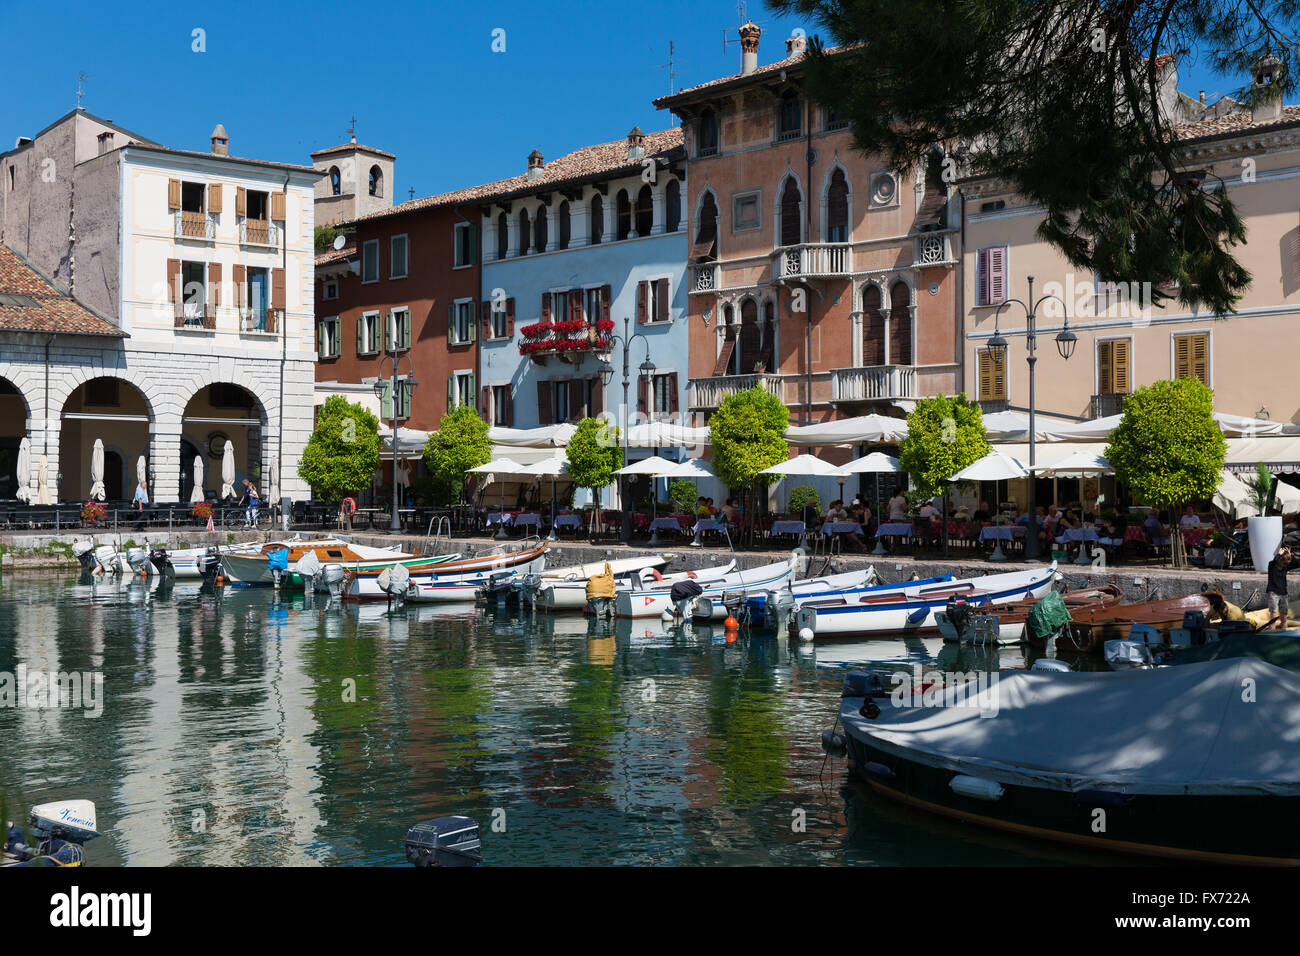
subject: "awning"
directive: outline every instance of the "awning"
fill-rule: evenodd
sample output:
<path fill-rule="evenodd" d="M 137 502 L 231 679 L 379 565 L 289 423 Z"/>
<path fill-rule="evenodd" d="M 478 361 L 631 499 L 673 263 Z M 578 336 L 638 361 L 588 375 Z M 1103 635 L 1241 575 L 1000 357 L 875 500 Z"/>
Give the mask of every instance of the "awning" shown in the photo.
<path fill-rule="evenodd" d="M 1257 438 L 1230 438 L 1226 439 L 1228 448 L 1225 468 L 1233 472 L 1253 471 L 1257 463 L 1264 463 L 1273 473 L 1290 472 L 1300 472 L 1300 436 L 1280 435 Z"/>
<path fill-rule="evenodd" d="M 496 445 L 515 447 L 552 448 L 565 447 L 576 430 L 574 425 L 563 423 L 530 429 L 518 429 L 496 426 L 489 428 L 489 440 Z"/>
<path fill-rule="evenodd" d="M 908 435 L 906 420 L 875 414 L 803 426 L 788 427 L 784 436 L 788 443 L 795 445 L 848 445 L 899 442 Z"/>
<path fill-rule="evenodd" d="M 651 422 L 631 426 L 627 432 L 627 444 L 629 448 L 654 448 L 702 446 L 710 444 L 710 431 L 708 427 L 692 427 L 666 422 Z"/>
<path fill-rule="evenodd" d="M 431 432 L 400 427 L 396 430 L 400 447 L 398 457 L 402 459 L 417 459 L 422 458 L 426 443 Z M 381 458 L 392 459 L 393 453 L 392 428 L 380 427 L 377 431 L 381 440 Z"/>

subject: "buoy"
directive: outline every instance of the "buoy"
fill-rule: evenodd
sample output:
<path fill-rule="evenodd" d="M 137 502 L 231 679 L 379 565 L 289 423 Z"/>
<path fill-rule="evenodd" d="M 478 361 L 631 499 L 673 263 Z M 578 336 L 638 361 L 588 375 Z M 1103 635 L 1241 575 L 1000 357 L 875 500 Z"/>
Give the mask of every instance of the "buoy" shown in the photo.
<path fill-rule="evenodd" d="M 729 615 L 724 622 L 724 630 L 738 630 L 739 626 L 738 622 L 734 617 Z"/>
<path fill-rule="evenodd" d="M 814 633 L 812 629 L 806 627 L 799 630 L 799 637 L 801 641 L 810 642 L 814 640 Z"/>

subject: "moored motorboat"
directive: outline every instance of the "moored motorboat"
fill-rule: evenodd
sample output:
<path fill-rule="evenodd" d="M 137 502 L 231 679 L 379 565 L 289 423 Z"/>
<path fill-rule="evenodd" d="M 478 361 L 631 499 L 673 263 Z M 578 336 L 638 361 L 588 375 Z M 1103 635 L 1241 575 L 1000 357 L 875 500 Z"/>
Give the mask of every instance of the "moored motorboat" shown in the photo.
<path fill-rule="evenodd" d="M 84 860 L 83 845 L 98 836 L 95 804 L 90 800 L 76 799 L 44 804 L 32 807 L 29 814 L 29 825 L 36 839 L 36 846 L 25 844 L 25 836 L 21 828 L 7 821 L 3 848 L 0 852 L 0 867 L 43 866 L 74 867 L 82 865 Z"/>
<path fill-rule="evenodd" d="M 654 569 L 644 569 L 634 573 L 616 574 L 616 592 L 636 589 L 649 590 L 661 589 L 667 592 L 673 585 L 682 581 L 690 580 L 701 584 L 721 579 L 735 570 L 736 562 L 732 560 L 714 567 L 682 571 L 665 575 Z M 534 602 L 537 609 L 546 611 L 583 610 L 587 603 L 587 578 L 579 580 L 549 581 L 542 582 L 536 592 Z M 600 567 L 596 573 L 603 573 L 603 562 Z"/>
<path fill-rule="evenodd" d="M 875 581 L 874 566 L 864 569 L 795 580 L 787 579 L 783 587 L 751 595 L 744 600 L 741 612 L 751 626 L 767 623 L 767 609 L 769 604 L 787 614 L 793 613 L 800 599 L 820 596 L 824 597 L 849 591 L 856 591 L 867 587 Z M 700 595 L 692 604 L 692 617 L 695 622 L 724 621 L 730 612 L 724 595 Z"/>
<path fill-rule="evenodd" d="M 877 792 L 919 808 L 1037 839 L 1046 838 L 1104 850 L 1208 862 L 1300 865 L 1300 837 L 1292 823 L 1300 806 L 1300 751 L 1292 742 L 1300 736 L 1300 675 L 1247 656 L 1172 667 L 1114 672 L 1009 671 L 993 676 L 977 695 L 966 685 L 899 686 L 884 697 L 844 697 L 840 712 L 850 767 Z M 1270 688 L 1267 694 L 1244 694 L 1243 687 Z"/>
<path fill-rule="evenodd" d="M 424 585 L 468 584 L 480 589 L 495 573 L 506 572 L 528 573 L 545 567 L 545 555 L 549 547 L 546 541 L 540 542 L 515 548 L 502 548 L 469 557 L 445 556 L 434 566 L 420 567 L 407 563 L 412 577 L 406 588 L 407 599 L 417 602 L 436 599 L 436 593 Z M 343 598 L 350 600 L 375 600 L 389 597 L 378 578 L 382 569 L 358 565 L 347 569 L 342 588 Z M 464 597 L 454 599 L 464 601 Z"/>
<path fill-rule="evenodd" d="M 780 589 L 791 577 L 801 561 L 801 554 L 796 551 L 788 560 L 748 570 L 734 572 L 704 583 L 694 580 L 701 591 L 695 597 L 721 597 L 729 592 L 748 597 L 764 593 L 769 590 Z M 664 582 L 656 582 L 656 587 L 616 591 L 615 600 L 615 615 L 622 618 L 656 617 L 673 610 L 672 584 L 664 588 Z"/>
<path fill-rule="evenodd" d="M 1198 611 L 1206 615 L 1210 609 L 1209 601 L 1202 595 L 1196 594 L 1182 597 L 1129 604 L 1118 604 L 1071 609 L 1071 622 L 1056 645 L 1058 650 L 1102 654 L 1106 641 L 1126 639 L 1133 624 L 1147 625 L 1162 635 L 1181 624 L 1187 611 Z M 1031 634 L 1029 640 L 1031 646 L 1040 647 L 1045 641 Z"/>
<path fill-rule="evenodd" d="M 296 565 L 306 554 L 312 554 L 321 567 L 337 565 L 376 576 L 383 570 L 399 563 L 413 571 L 429 571 L 435 566 L 453 559 L 458 555 L 416 556 L 408 553 L 336 541 L 294 541 L 262 545 L 258 552 L 250 554 L 221 553 L 221 568 L 231 584 L 237 587 L 256 586 L 270 586 L 275 584 L 275 564 L 282 559 L 286 565 L 279 581 L 281 588 L 298 589 L 304 586 L 303 576 L 297 573 Z M 284 559 L 277 556 L 281 553 L 285 553 Z"/>
<path fill-rule="evenodd" d="M 541 606 L 538 602 L 539 592 L 544 588 L 559 584 L 577 585 L 579 592 L 593 575 L 603 574 L 607 564 L 616 578 L 641 574 L 645 577 L 662 577 L 660 570 L 678 557 L 674 552 L 653 555 L 608 559 L 581 564 L 545 569 L 540 573 L 524 574 L 514 574 L 507 579 L 494 581 L 493 586 L 526 604 Z M 580 608 L 583 602 L 579 601 L 573 606 Z"/>
<path fill-rule="evenodd" d="M 945 641 L 952 643 L 993 644 L 1016 644 L 1029 640 L 1032 633 L 1028 626 L 1032 609 L 1041 603 L 1041 599 L 1023 599 L 1018 601 L 988 606 L 972 605 L 965 601 L 955 602 L 951 600 L 945 610 L 935 614 L 936 624 Z M 1114 606 L 1122 597 L 1122 590 L 1115 584 L 1094 588 L 1087 588 L 1064 592 L 1060 595 L 1067 610 Z M 958 610 L 966 614 L 953 613 Z"/>

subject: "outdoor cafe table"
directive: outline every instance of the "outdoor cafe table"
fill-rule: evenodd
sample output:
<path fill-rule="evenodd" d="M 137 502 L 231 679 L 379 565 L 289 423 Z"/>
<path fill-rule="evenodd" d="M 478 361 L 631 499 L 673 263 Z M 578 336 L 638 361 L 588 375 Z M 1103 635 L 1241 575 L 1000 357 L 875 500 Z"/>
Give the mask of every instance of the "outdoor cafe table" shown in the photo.
<path fill-rule="evenodd" d="M 888 522 L 879 524 L 876 533 L 876 537 L 910 537 L 913 532 L 913 527 L 911 523 L 905 522 Z"/>
<path fill-rule="evenodd" d="M 517 527 L 531 526 L 535 527 L 541 524 L 540 514 L 534 513 L 520 513 L 515 515 L 511 521 L 512 526 Z"/>
<path fill-rule="evenodd" d="M 1025 533 L 1025 527 L 1016 525 L 1005 526 L 987 526 L 982 528 L 979 535 L 979 541 L 983 542 L 998 539 L 1008 542 L 1023 538 Z"/>
<path fill-rule="evenodd" d="M 485 525 L 490 527 L 503 521 L 509 522 L 513 521 L 514 516 L 519 512 L 497 512 L 489 513 L 486 518 Z"/>
<path fill-rule="evenodd" d="M 1136 541 L 1145 544 L 1147 540 L 1143 527 L 1136 525 L 1130 525 L 1126 527 L 1124 535 L 1124 541 Z"/>
<path fill-rule="evenodd" d="M 858 522 L 848 521 L 837 521 L 833 522 L 827 522 L 822 525 L 822 534 L 853 533 L 861 535 L 863 530 Z"/>
<path fill-rule="evenodd" d="M 782 534 L 797 535 L 804 535 L 806 527 L 804 522 L 799 520 L 779 520 L 773 522 L 769 532 L 773 536 Z"/>
<path fill-rule="evenodd" d="M 719 531 L 723 529 L 724 523 L 716 519 L 710 518 L 700 518 L 692 528 L 695 533 L 699 533 L 707 531 Z"/>
<path fill-rule="evenodd" d="M 556 528 L 580 528 L 582 523 L 580 518 L 576 515 L 572 514 L 561 514 L 554 519 L 553 526 Z"/>
<path fill-rule="evenodd" d="M 1059 544 L 1082 543 L 1094 543 L 1098 541 L 1099 537 L 1095 528 L 1089 527 L 1077 529 L 1068 529 L 1054 540 Z"/>
<path fill-rule="evenodd" d="M 681 525 L 678 519 L 674 517 L 665 516 L 656 518 L 650 523 L 649 527 L 651 531 L 668 531 L 677 532 L 681 531 Z"/>

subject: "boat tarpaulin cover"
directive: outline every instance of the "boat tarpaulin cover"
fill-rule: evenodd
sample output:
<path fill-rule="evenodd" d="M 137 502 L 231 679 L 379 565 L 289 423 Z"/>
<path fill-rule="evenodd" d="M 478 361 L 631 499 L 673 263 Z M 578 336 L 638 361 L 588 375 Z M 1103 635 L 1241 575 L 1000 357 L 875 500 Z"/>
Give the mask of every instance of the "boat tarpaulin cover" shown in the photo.
<path fill-rule="evenodd" d="M 1199 645 L 1176 647 L 1170 661 L 1175 664 L 1183 664 L 1247 656 L 1256 658 L 1300 674 L 1300 637 L 1294 634 L 1276 634 L 1260 633 L 1227 635 L 1218 640 Z"/>
<path fill-rule="evenodd" d="M 880 716 L 873 721 L 858 715 L 861 699 L 845 699 L 840 716 L 849 734 L 886 753 L 912 762 L 1013 785 L 1077 792 L 1094 789 L 1136 794 L 1300 796 L 1300 675 L 1250 656 L 1160 668 L 1115 672 L 1003 672 L 976 702 L 973 692 L 966 706 L 922 706 L 925 696 L 917 690 L 918 707 L 882 700 Z"/>
<path fill-rule="evenodd" d="M 1064 600 L 1058 592 L 1052 591 L 1047 594 L 1030 609 L 1028 623 L 1035 637 L 1045 639 L 1070 622 L 1071 617 Z"/>

